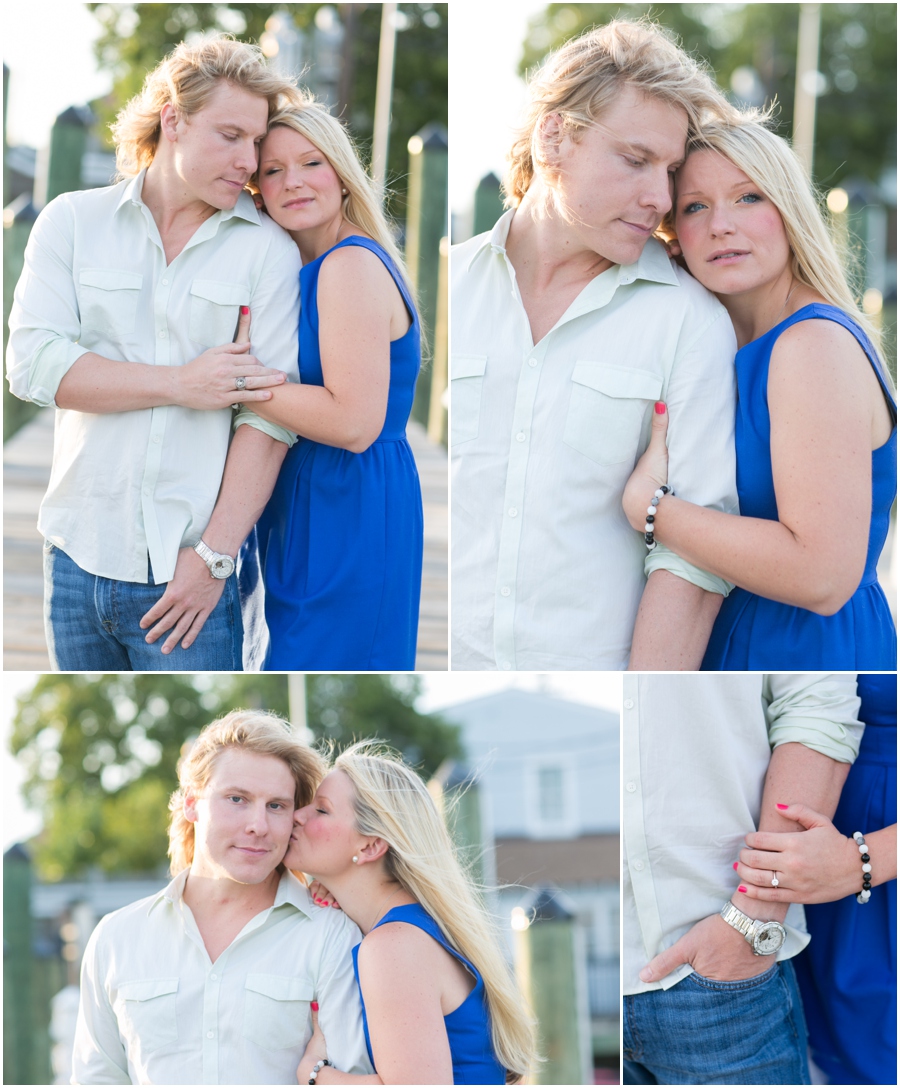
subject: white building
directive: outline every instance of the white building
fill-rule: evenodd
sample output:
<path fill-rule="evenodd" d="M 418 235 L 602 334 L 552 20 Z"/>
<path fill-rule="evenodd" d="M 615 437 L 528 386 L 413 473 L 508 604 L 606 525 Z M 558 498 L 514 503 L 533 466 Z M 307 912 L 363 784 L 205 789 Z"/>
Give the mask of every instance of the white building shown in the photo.
<path fill-rule="evenodd" d="M 440 716 L 460 726 L 469 767 L 478 784 L 487 882 L 501 886 L 495 907 L 511 939 L 510 921 L 513 908 L 527 900 L 537 885 L 559 887 L 573 906 L 583 931 L 591 1011 L 595 1041 L 618 1036 L 619 980 L 619 723 L 617 714 L 551 696 L 513 689 L 443 708 Z"/>

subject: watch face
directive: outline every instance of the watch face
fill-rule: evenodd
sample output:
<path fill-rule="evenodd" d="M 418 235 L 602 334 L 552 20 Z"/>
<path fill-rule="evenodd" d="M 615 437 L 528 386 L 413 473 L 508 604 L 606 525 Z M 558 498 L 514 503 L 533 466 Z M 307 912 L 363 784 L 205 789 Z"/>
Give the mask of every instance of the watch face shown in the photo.
<path fill-rule="evenodd" d="M 755 951 L 761 955 L 772 955 L 780 949 L 785 939 L 785 932 L 782 926 L 776 923 L 769 923 L 760 928 L 754 941 Z"/>
<path fill-rule="evenodd" d="M 222 579 L 228 578 L 232 573 L 234 569 L 234 560 L 229 556 L 219 556 L 211 563 L 210 568 L 211 572 L 215 578 Z"/>

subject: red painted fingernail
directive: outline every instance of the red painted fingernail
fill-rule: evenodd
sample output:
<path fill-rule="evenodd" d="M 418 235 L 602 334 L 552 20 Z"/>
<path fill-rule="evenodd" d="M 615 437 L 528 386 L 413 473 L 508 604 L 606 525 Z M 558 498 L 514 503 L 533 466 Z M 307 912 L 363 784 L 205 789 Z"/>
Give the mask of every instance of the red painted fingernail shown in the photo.
<path fill-rule="evenodd" d="M 734 862 L 736 863 L 733 863 L 733 869 L 736 871 L 738 867 L 738 862 Z"/>
<path fill-rule="evenodd" d="M 741 885 L 738 887 L 738 891 L 742 893 L 746 893 L 748 891 L 747 890 L 746 886 Z"/>
<path fill-rule="evenodd" d="M 777 804 L 776 807 L 780 810 L 785 810 L 790 806 L 783 804 Z"/>
<path fill-rule="evenodd" d="M 318 1002 L 314 1001 L 310 1003 L 310 1007 L 312 1010 L 317 1012 L 319 1010 L 319 1006 Z"/>
<path fill-rule="evenodd" d="M 656 414 L 664 414 L 666 410 L 666 406 L 664 402 L 656 402 L 654 407 Z"/>
<path fill-rule="evenodd" d="M 241 313 L 244 317 L 245 316 L 250 313 L 249 312 L 249 307 L 247 306 L 241 306 Z"/>

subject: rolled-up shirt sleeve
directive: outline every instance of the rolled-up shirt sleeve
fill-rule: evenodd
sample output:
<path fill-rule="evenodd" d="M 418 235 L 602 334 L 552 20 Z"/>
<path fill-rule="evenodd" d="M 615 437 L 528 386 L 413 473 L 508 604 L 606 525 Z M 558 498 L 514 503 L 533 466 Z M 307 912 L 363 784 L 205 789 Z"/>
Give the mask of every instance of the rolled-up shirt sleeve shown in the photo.
<path fill-rule="evenodd" d="M 128 1061 L 115 1014 L 110 1004 L 104 981 L 105 971 L 101 962 L 103 922 L 102 920 L 89 939 L 82 962 L 80 985 L 80 1000 L 73 1048 L 71 1084 L 129 1084 Z"/>
<path fill-rule="evenodd" d="M 294 242 L 285 233 L 283 238 L 276 236 L 263 263 L 251 299 L 251 351 L 263 366 L 283 370 L 290 381 L 299 381 L 298 352 L 298 328 L 300 299 L 299 288 L 300 254 Z M 233 430 L 246 423 L 291 447 L 297 440 L 296 434 L 257 415 L 250 406 L 243 405 L 235 412 Z"/>
<path fill-rule="evenodd" d="M 734 436 L 735 392 L 734 359 L 736 344 L 733 329 L 726 311 L 716 303 L 696 335 L 680 348 L 663 394 L 669 414 L 667 442 L 669 454 L 669 482 L 678 496 L 698 505 L 730 513 L 738 513 L 738 498 L 736 490 Z M 655 570 L 667 570 L 704 590 L 727 596 L 733 587 L 730 583 L 687 562 L 660 543 L 645 559 L 645 572 L 648 577 Z"/>
<path fill-rule="evenodd" d="M 767 675 L 764 681 L 764 696 L 770 746 L 774 748 L 783 743 L 794 742 L 800 743 L 838 762 L 853 763 L 858 753 L 864 726 L 858 719 L 860 705 L 855 674 L 816 673 Z"/>
<path fill-rule="evenodd" d="M 90 350 L 78 343 L 81 332 L 81 322 L 73 275 L 74 218 L 70 204 L 64 195 L 49 203 L 39 215 L 33 227 L 25 250 L 23 271 L 16 287 L 9 322 L 10 333 L 7 354 L 7 371 L 11 392 L 20 399 L 33 402 L 43 407 L 54 404 L 56 392 L 63 377 L 78 358 Z"/>

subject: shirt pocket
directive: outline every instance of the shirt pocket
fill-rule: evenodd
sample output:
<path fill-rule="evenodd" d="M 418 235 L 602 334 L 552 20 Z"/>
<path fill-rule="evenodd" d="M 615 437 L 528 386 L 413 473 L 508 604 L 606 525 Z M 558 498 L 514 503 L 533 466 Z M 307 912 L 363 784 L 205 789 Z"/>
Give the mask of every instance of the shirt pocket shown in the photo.
<path fill-rule="evenodd" d="M 236 331 L 240 305 L 249 305 L 249 287 L 245 285 L 208 280 L 194 280 L 191 287 L 191 299 L 189 329 L 189 339 L 207 348 L 233 342 Z"/>
<path fill-rule="evenodd" d="M 176 1001 L 179 978 L 161 978 L 124 982 L 119 984 L 116 1009 L 122 1033 L 135 1051 L 145 1054 L 178 1040 Z"/>
<path fill-rule="evenodd" d="M 309 1034 L 309 1005 L 314 995 L 313 985 L 308 979 L 267 974 L 253 973 L 246 977 L 243 1036 L 257 1045 L 269 1050 L 299 1047 Z"/>
<path fill-rule="evenodd" d="M 92 337 L 108 339 L 132 334 L 135 329 L 138 305 L 144 276 L 139 273 L 107 269 L 83 269 L 79 272 L 78 298 L 83 339 Z"/>
<path fill-rule="evenodd" d="M 450 363 L 451 389 L 450 428 L 451 446 L 477 438 L 479 430 L 479 423 L 482 389 L 487 359 L 487 355 L 465 354 L 451 354 Z"/>
<path fill-rule="evenodd" d="M 650 372 L 588 361 L 577 361 L 572 374 L 572 387 L 563 438 L 565 443 L 601 465 L 609 465 L 635 459 L 647 404 L 659 398 L 662 388 L 662 377 Z"/>

